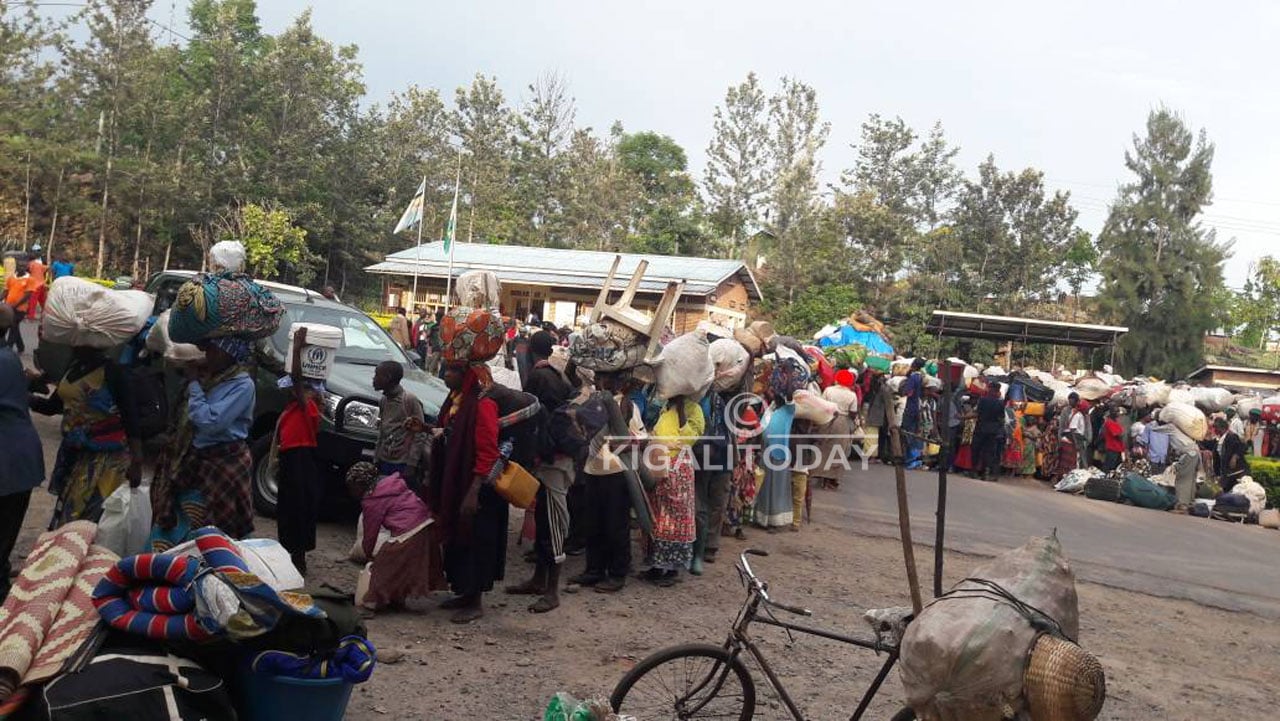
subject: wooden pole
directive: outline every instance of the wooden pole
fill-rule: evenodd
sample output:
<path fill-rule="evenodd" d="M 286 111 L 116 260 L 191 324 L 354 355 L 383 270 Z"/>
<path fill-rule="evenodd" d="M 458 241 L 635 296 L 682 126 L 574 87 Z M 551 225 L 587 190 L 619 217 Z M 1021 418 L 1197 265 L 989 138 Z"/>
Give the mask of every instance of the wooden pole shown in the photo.
<path fill-rule="evenodd" d="M 891 449 L 894 463 L 900 532 L 909 589 L 914 613 L 919 614 L 923 606 L 911 532 L 908 501 L 905 477 L 903 448 L 899 427 L 894 412 L 889 410 L 889 426 Z"/>

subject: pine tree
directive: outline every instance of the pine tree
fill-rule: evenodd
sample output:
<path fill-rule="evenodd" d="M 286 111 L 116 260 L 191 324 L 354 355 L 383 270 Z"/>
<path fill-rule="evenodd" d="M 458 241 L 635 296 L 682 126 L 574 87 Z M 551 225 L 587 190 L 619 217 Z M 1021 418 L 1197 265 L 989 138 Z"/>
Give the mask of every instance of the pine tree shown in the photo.
<path fill-rule="evenodd" d="M 703 186 L 706 195 L 710 222 L 731 255 L 739 255 L 750 229 L 759 223 L 762 204 L 769 187 L 768 162 L 769 136 L 767 99 L 754 73 L 750 73 L 744 82 L 728 89 L 723 104 L 714 110 L 713 137 L 708 146 Z"/>
<path fill-rule="evenodd" d="M 1206 231 L 1196 219 L 1211 201 L 1213 147 L 1203 130 L 1195 136 L 1175 112 L 1162 108 L 1149 113 L 1145 137 L 1134 136 L 1132 150 L 1125 153 L 1125 165 L 1136 178 L 1121 187 L 1099 239 L 1102 285 L 1099 299 L 1102 310 L 1113 320 L 1130 329 L 1120 342 L 1120 366 L 1130 373 L 1170 377 L 1189 372 L 1202 360 L 1204 335 L 1220 324 L 1224 309 L 1218 306 L 1223 284 L 1223 265 L 1230 252 L 1230 243 L 1218 243 L 1213 231 Z"/>

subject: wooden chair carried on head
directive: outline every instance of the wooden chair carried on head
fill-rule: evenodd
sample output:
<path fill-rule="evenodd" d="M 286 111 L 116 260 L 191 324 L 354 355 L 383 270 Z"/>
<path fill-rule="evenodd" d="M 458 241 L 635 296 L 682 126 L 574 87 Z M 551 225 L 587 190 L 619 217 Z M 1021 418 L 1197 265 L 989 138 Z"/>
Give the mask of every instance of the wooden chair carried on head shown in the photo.
<path fill-rule="evenodd" d="M 591 324 L 607 319 L 648 338 L 645 356 L 646 362 L 657 358 L 663 332 L 671 320 L 683 290 L 683 281 L 669 281 L 655 313 L 652 317 L 630 306 L 648 266 L 648 260 L 640 261 L 622 295 L 615 303 L 609 304 L 608 299 L 622 256 L 616 256 L 589 317 Z"/>

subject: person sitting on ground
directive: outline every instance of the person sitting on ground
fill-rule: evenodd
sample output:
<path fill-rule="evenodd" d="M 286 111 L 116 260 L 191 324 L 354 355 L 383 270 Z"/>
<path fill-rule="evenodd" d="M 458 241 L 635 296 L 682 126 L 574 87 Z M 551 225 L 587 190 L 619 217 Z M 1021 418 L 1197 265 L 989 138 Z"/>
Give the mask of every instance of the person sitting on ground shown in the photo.
<path fill-rule="evenodd" d="M 387 475 L 398 472 L 411 483 L 416 482 L 423 463 L 427 456 L 427 439 L 415 429 L 424 419 L 424 411 L 421 401 L 400 385 L 404 374 L 404 365 L 395 361 L 383 361 L 375 370 L 372 387 L 383 394 L 380 402 L 379 433 L 375 451 L 375 459 L 380 473 Z"/>

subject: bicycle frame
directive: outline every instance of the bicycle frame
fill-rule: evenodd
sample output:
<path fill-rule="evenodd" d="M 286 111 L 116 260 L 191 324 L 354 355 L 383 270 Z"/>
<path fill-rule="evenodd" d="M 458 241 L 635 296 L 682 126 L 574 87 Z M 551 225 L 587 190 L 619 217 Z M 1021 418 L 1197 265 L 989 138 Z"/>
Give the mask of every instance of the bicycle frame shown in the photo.
<path fill-rule="evenodd" d="M 778 620 L 770 615 L 761 615 L 759 611 L 761 604 L 766 602 L 759 593 L 753 590 L 735 622 L 725 646 L 736 659 L 744 648 L 759 664 L 770 684 L 778 694 L 794 719 L 803 721 L 803 714 L 785 688 L 783 683 L 749 635 L 748 628 L 753 622 L 790 631 L 818 637 L 875 651 L 888 653 L 888 657 L 871 684 L 862 697 L 849 721 L 859 721 L 898 660 L 898 648 L 880 642 L 878 638 L 873 640 L 863 637 L 848 635 L 806 625 Z"/>

